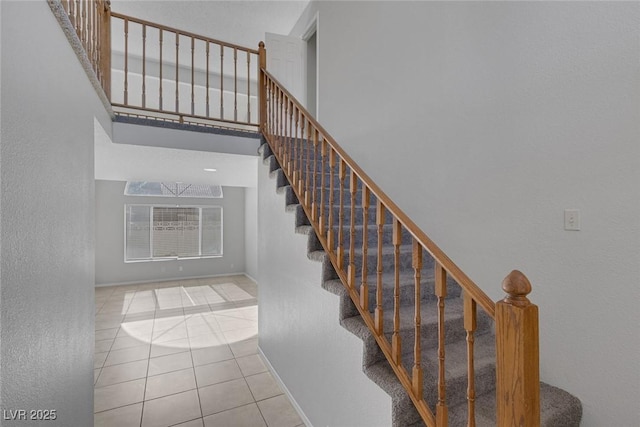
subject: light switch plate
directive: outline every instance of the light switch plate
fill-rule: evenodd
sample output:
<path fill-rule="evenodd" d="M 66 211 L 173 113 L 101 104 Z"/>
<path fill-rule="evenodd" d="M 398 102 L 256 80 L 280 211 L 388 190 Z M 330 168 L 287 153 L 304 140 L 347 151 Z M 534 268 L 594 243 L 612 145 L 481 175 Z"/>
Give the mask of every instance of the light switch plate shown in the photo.
<path fill-rule="evenodd" d="M 580 211 L 577 209 L 565 209 L 564 214 L 564 229 L 570 231 L 580 231 Z"/>

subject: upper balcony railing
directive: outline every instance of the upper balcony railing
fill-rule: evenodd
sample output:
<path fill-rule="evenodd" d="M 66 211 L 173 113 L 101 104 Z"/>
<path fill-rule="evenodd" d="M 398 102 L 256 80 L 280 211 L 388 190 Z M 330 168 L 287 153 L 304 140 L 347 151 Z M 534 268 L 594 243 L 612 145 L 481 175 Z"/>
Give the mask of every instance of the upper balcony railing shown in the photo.
<path fill-rule="evenodd" d="M 160 114 L 191 119 L 208 120 L 239 125 L 257 126 L 259 121 L 257 96 L 258 52 L 259 51 L 112 12 L 112 77 L 111 103 L 115 108 L 126 110 L 140 110 L 148 114 Z"/>
<path fill-rule="evenodd" d="M 69 16 L 94 71 L 113 107 L 117 113 L 196 123 L 216 123 L 222 126 L 230 125 L 249 130 L 256 130 L 259 123 L 258 104 L 258 50 L 245 47 L 113 12 L 108 0 L 61 0 L 61 4 Z"/>
<path fill-rule="evenodd" d="M 329 134 L 266 68 L 266 51 L 263 43 L 255 50 L 111 12 L 108 0 L 60 0 L 107 96 L 118 113 L 144 115 L 168 120 L 195 121 L 257 129 L 263 134 L 292 187 L 332 264 L 368 328 L 426 424 L 431 427 L 448 425 L 445 310 L 448 278 L 460 287 L 463 300 L 463 324 L 467 345 L 467 426 L 475 426 L 475 397 L 474 338 L 478 321 L 478 309 L 495 321 L 497 421 L 500 426 L 537 426 L 540 422 L 539 397 L 537 307 L 526 298 L 532 287 L 522 273 L 514 271 L 502 282 L 507 298 L 495 303 L 382 191 Z M 425 257 L 430 261 L 437 304 L 437 368 L 426 377 L 422 364 L 421 293 L 424 287 Z M 414 281 L 411 300 L 415 307 L 411 323 L 412 349 L 411 366 L 404 363 L 400 333 L 400 268 L 411 273 Z M 385 279 L 393 285 L 393 305 L 387 310 L 381 304 Z M 423 396 L 423 381 L 428 377 L 435 381 L 436 396 Z M 391 251 L 383 254 L 384 228 L 392 228 Z M 401 265 L 401 251 L 411 255 L 409 265 Z M 374 254 L 378 265 L 367 267 L 368 254 Z M 375 305 L 369 302 L 369 287 L 375 287 Z M 382 258 L 393 260 L 385 266 Z M 370 226 L 375 236 L 367 235 Z M 368 277 L 372 271 L 376 279 Z"/>
<path fill-rule="evenodd" d="M 111 24 L 110 0 L 61 0 L 60 2 L 67 14 L 86 53 L 90 63 L 98 79 L 108 98 L 110 97 L 111 75 L 111 36 L 110 32 Z"/>

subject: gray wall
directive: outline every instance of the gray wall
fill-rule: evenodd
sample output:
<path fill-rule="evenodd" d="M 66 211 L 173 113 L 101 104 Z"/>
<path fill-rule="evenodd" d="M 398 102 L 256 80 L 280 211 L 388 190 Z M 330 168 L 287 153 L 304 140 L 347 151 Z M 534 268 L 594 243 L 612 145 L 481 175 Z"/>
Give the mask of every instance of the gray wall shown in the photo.
<path fill-rule="evenodd" d="M 94 282 L 94 231 L 93 141 L 95 116 L 109 128 L 110 120 L 55 18 L 46 2 L 1 1 L 2 65 L 0 176 L 0 239 L 2 243 L 1 272 L 1 358 L 2 410 L 56 409 L 58 419 L 44 423 L 53 426 L 91 426 L 93 422 Z M 3 426 L 26 425 L 25 421 L 2 421 Z"/>
<path fill-rule="evenodd" d="M 258 219 L 259 347 L 306 417 L 315 426 L 337 426 L 362 427 L 391 425 L 391 398 L 362 372 L 363 345 L 361 340 L 342 327 L 339 320 L 339 297 L 322 289 L 322 264 L 308 259 L 307 254 L 308 236 L 295 233 L 295 211 L 285 212 L 285 193 L 276 193 L 276 179 L 269 177 L 269 168 L 261 163 L 258 181 L 259 212 Z"/>
<path fill-rule="evenodd" d="M 258 196 L 256 187 L 246 187 L 245 190 L 245 273 L 253 279 L 256 280 L 258 276 L 258 237 L 257 233 L 258 217 Z"/>
<path fill-rule="evenodd" d="M 532 301 L 540 306 L 541 379 L 573 392 L 584 403 L 584 427 L 636 425 L 640 416 L 640 337 L 636 325 L 640 325 L 640 288 L 637 284 L 640 273 L 640 2 L 325 2 L 313 2 L 292 33 L 299 36 L 318 11 L 319 87 L 319 116 L 328 131 L 399 206 L 494 300 L 502 296 L 500 282 L 515 267 L 527 274 L 533 284 Z M 563 230 L 563 210 L 571 207 L 582 210 L 582 231 Z"/>
<path fill-rule="evenodd" d="M 191 277 L 202 277 L 245 272 L 245 196 L 243 187 L 223 187 L 224 198 L 220 199 L 204 199 L 124 196 L 125 182 L 96 180 L 96 264 L 95 281 L 96 285 L 168 280 Z M 223 256 L 219 258 L 212 258 L 193 260 L 174 260 L 124 263 L 124 204 L 175 204 L 186 205 L 214 205 L 223 207 Z"/>

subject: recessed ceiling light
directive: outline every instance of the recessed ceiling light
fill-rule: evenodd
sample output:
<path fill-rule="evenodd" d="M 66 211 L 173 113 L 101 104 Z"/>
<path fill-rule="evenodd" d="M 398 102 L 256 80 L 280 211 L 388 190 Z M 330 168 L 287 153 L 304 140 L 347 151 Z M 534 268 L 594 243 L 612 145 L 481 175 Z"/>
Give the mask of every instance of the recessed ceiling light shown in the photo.
<path fill-rule="evenodd" d="M 218 170 L 214 168 L 204 168 L 204 171 L 211 172 L 215 172 Z"/>

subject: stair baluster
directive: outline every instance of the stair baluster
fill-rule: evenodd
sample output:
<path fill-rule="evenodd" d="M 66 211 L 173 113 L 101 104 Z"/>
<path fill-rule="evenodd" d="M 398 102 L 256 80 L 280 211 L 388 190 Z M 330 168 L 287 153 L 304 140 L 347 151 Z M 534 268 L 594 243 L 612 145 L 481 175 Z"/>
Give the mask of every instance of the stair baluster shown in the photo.
<path fill-rule="evenodd" d="M 355 287 L 355 238 L 356 234 L 355 225 L 355 208 L 356 200 L 357 178 L 353 170 L 350 168 L 350 187 L 349 189 L 351 198 L 350 215 L 350 229 L 349 262 L 348 270 L 347 271 L 348 283 L 351 288 Z"/>
<path fill-rule="evenodd" d="M 304 155 L 303 144 L 304 138 L 305 124 L 305 120 L 303 116 L 301 111 L 298 111 L 296 117 L 296 125 L 300 127 L 300 136 L 298 140 L 298 153 L 299 157 L 298 164 L 298 178 L 297 183 L 294 175 L 294 185 L 297 184 L 299 194 L 303 194 L 304 183 L 303 182 L 304 177 L 303 176 L 304 169 L 303 167 Z"/>
<path fill-rule="evenodd" d="M 476 302 L 469 296 L 467 292 L 464 292 L 464 326 L 466 331 L 467 351 L 467 364 L 468 386 L 467 391 L 468 411 L 467 409 L 468 417 L 467 423 L 468 427 L 475 427 L 475 399 L 476 395 L 475 390 L 474 346 L 475 337 L 474 336 L 477 326 Z"/>
<path fill-rule="evenodd" d="M 124 103 L 127 104 L 128 102 L 128 43 L 129 23 L 128 19 L 124 19 L 124 45 L 125 43 L 124 50 Z"/>
<path fill-rule="evenodd" d="M 316 222 L 317 218 L 318 207 L 317 204 L 317 179 L 318 157 L 318 131 L 314 128 L 313 135 L 313 148 L 314 152 L 313 161 L 313 181 L 312 192 L 311 215 L 311 220 Z"/>
<path fill-rule="evenodd" d="M 334 171 L 336 163 L 336 154 L 334 150 L 330 147 L 329 154 L 329 187 L 330 185 L 329 194 L 329 212 L 327 236 L 327 245 L 332 252 L 335 248 L 334 233 L 333 229 L 334 225 L 334 212 L 333 214 L 334 206 Z"/>
<path fill-rule="evenodd" d="M 295 169 L 296 150 L 294 137 L 293 134 L 293 125 L 294 109 L 293 104 L 289 99 L 285 100 L 286 105 L 285 110 L 285 124 L 286 122 L 285 131 L 286 135 L 287 157 L 286 165 L 288 174 L 289 176 L 293 176 Z M 296 137 L 297 135 L 297 127 L 296 129 Z"/>
<path fill-rule="evenodd" d="M 312 180 L 312 175 L 310 174 L 311 156 L 312 142 L 311 144 L 312 134 L 311 126 L 306 125 L 307 133 L 307 137 L 305 141 L 305 145 L 307 154 L 306 167 L 306 175 L 304 194 L 304 198 L 306 206 L 312 206 L 311 199 L 311 186 L 316 185 Z"/>
<path fill-rule="evenodd" d="M 159 28 L 159 37 L 158 41 L 159 51 L 159 99 L 158 97 L 159 105 L 159 109 L 163 111 L 163 47 L 163 29 Z M 209 83 L 208 79 L 209 77 L 208 67 L 207 69 L 207 115 L 208 117 L 209 105 L 209 97 L 208 99 L 209 91 L 208 89 Z M 207 68 L 209 64 L 209 45 L 207 42 L 207 53 L 206 51 L 207 59 Z"/>
<path fill-rule="evenodd" d="M 246 53 L 247 63 L 247 122 L 251 122 L 251 83 L 250 72 L 251 60 L 251 56 L 249 52 Z"/>
<path fill-rule="evenodd" d="M 325 235 L 326 231 L 325 230 L 326 223 L 325 210 L 325 178 L 327 150 L 327 144 L 326 140 L 323 135 L 320 143 L 321 155 L 321 180 L 320 191 L 319 220 L 319 229 L 320 235 Z"/>
<path fill-rule="evenodd" d="M 384 315 L 382 302 L 383 296 L 383 260 L 382 256 L 385 215 L 385 210 L 384 206 L 380 200 L 378 200 L 376 206 L 376 221 L 378 237 L 377 242 L 378 246 L 377 255 L 377 273 L 376 296 L 375 323 L 376 332 L 380 335 L 382 335 L 384 330 Z"/>
<path fill-rule="evenodd" d="M 205 74 L 206 72 L 205 81 L 205 114 L 208 119 L 210 116 L 210 42 L 205 40 Z M 160 68 L 162 68 L 162 61 L 160 61 Z M 162 109 L 161 103 L 159 108 Z M 159 30 L 162 31 L 162 29 Z"/>
<path fill-rule="evenodd" d="M 278 135 L 280 148 L 281 152 L 282 166 L 283 170 L 287 171 L 287 160 L 286 145 L 283 138 L 284 132 L 285 127 L 283 118 L 285 117 L 283 104 L 284 102 L 283 98 L 283 94 L 281 90 L 277 90 L 277 96 L 279 105 L 278 108 Z"/>
<path fill-rule="evenodd" d="M 220 115 L 219 119 L 224 119 L 224 46 L 220 44 Z"/>
<path fill-rule="evenodd" d="M 298 129 L 296 120 L 297 116 L 297 108 L 292 102 L 288 102 L 289 106 L 289 141 L 288 145 L 290 148 L 290 154 L 288 163 L 290 168 L 290 173 L 293 188 L 295 188 L 296 184 L 297 171 L 298 167 L 297 162 L 298 156 L 297 145 L 298 133 Z"/>
<path fill-rule="evenodd" d="M 367 281 L 368 269 L 368 221 L 370 198 L 369 189 L 363 185 L 362 192 L 362 215 L 363 219 L 362 230 L 362 237 L 363 241 L 362 246 L 362 267 L 360 293 L 360 304 L 363 310 L 367 312 L 369 311 L 369 289 Z"/>
<path fill-rule="evenodd" d="M 423 399 L 423 370 L 421 366 L 421 280 L 422 258 L 422 246 L 413 238 L 412 262 L 412 266 L 414 270 L 414 291 L 415 307 L 414 326 L 415 330 L 414 335 L 414 363 L 412 371 L 412 386 L 417 399 Z"/>
<path fill-rule="evenodd" d="M 142 26 L 142 108 L 146 108 L 146 31 L 147 27 L 144 23 Z M 192 52 L 192 60 L 193 58 L 193 50 Z"/>
<path fill-rule="evenodd" d="M 436 418 L 438 425 L 446 426 L 448 422 L 448 411 L 446 401 L 445 355 L 446 342 L 445 319 L 445 299 L 447 295 L 447 291 L 446 284 L 447 276 L 446 272 L 440 263 L 436 261 L 435 272 L 435 293 L 438 303 L 438 401 L 436 407 Z"/>
<path fill-rule="evenodd" d="M 175 43 L 176 47 L 175 52 L 175 113 L 179 113 L 179 43 L 180 45 L 179 38 L 179 34 L 176 30 L 175 35 Z M 127 105 L 129 100 L 125 96 L 125 105 Z"/>
<path fill-rule="evenodd" d="M 394 281 L 394 316 L 392 342 L 392 354 L 393 362 L 400 366 L 401 362 L 401 350 L 400 323 L 400 247 L 402 235 L 402 227 L 399 221 L 395 217 L 393 220 L 393 236 L 394 258 L 394 269 L 395 274 Z"/>
<path fill-rule="evenodd" d="M 337 268 L 341 271 L 344 267 L 344 205 L 344 198 L 346 171 L 346 167 L 345 163 L 341 157 L 339 160 L 339 178 L 340 182 L 339 191 L 340 204 L 339 211 L 338 243 L 337 260 Z"/>
<path fill-rule="evenodd" d="M 239 120 L 237 118 L 238 114 L 237 107 L 238 102 L 237 101 L 237 92 L 238 94 L 237 87 L 237 49 L 235 46 L 233 49 L 234 71 L 234 121 L 235 121 Z"/>
<path fill-rule="evenodd" d="M 191 40 L 191 114 L 195 116 L 195 39 L 192 35 Z"/>

